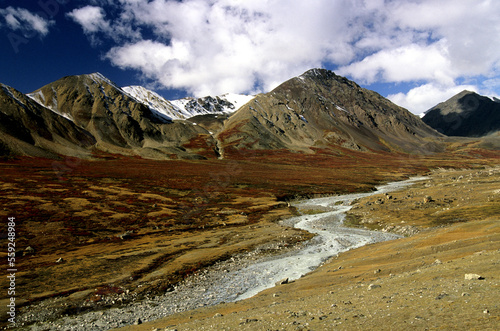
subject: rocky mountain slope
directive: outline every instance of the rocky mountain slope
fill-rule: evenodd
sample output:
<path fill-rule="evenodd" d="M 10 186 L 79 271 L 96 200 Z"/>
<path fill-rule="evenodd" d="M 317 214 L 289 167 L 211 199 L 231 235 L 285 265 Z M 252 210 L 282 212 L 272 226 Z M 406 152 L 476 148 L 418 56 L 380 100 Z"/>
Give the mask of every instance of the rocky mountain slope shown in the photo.
<path fill-rule="evenodd" d="M 438 131 L 446 135 L 451 136 L 480 137 L 496 132 L 500 130 L 500 101 L 497 99 L 491 99 L 471 91 L 464 90 L 448 100 L 437 105 L 426 112 L 423 121 Z"/>
<path fill-rule="evenodd" d="M 76 125 L 70 120 L 42 106 L 18 91 L 0 83 L 0 155 L 9 155 L 13 154 L 46 157 L 54 157 L 58 154 L 64 154 L 74 156 L 85 156 L 88 152 L 88 148 L 96 143 L 93 136 Z"/>
<path fill-rule="evenodd" d="M 416 116 L 374 92 L 360 87 L 355 83 L 330 71 L 321 69 L 314 69 L 284 83 L 269 93 L 258 96 L 229 118 L 224 129 L 218 136 L 227 150 L 246 148 L 253 149 L 288 149 L 302 151 L 309 151 L 313 148 L 325 148 L 336 146 L 357 150 L 378 150 L 429 153 L 441 148 L 433 140 L 441 135 L 426 125 Z"/>
<path fill-rule="evenodd" d="M 158 159 L 231 157 L 243 150 L 276 150 L 283 149 L 309 153 L 316 150 L 345 148 L 361 151 L 390 151 L 420 153 L 432 153 L 443 149 L 439 133 L 432 129 L 415 116 L 376 93 L 362 88 L 355 83 L 326 70 L 314 69 L 284 83 L 271 92 L 257 96 L 225 95 L 219 97 L 189 98 L 172 101 L 166 100 L 154 92 L 138 86 L 121 88 L 99 73 L 64 77 L 29 94 L 31 104 L 50 110 L 55 122 L 63 121 L 69 123 L 96 142 L 90 146 L 83 144 L 86 149 Z M 51 148 L 56 154 L 70 154 L 71 144 L 61 143 L 65 148 Z M 51 123 L 33 127 L 24 127 L 23 131 L 51 130 Z M 16 121 L 12 117 L 3 122 Z"/>
<path fill-rule="evenodd" d="M 194 140 L 200 140 L 199 145 L 210 151 L 215 144 L 214 140 L 206 130 L 200 127 L 184 121 L 173 121 L 167 116 L 136 100 L 111 81 L 100 74 L 95 73 L 89 75 L 69 76 L 49 84 L 30 94 L 33 99 L 59 114 L 68 118 L 78 126 L 89 132 L 97 141 L 96 148 L 107 152 L 125 154 L 133 154 L 151 158 L 170 158 L 176 156 L 186 158 L 197 157 L 195 148 L 184 147 Z"/>

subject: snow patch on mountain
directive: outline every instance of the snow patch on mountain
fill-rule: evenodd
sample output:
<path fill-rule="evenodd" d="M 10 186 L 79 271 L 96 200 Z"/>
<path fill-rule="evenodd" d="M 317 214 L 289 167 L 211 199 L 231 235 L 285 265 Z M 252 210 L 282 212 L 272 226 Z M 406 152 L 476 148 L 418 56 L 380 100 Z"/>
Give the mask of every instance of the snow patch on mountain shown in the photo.
<path fill-rule="evenodd" d="M 240 95 L 236 94 L 225 94 L 221 96 L 213 97 L 209 96 L 201 98 L 185 98 L 171 101 L 167 100 L 155 92 L 147 89 L 141 86 L 128 86 L 121 89 L 136 100 L 146 105 L 151 109 L 173 120 L 178 120 L 187 119 L 198 115 L 215 114 L 229 114 L 234 112 L 250 100 L 255 96 Z"/>
<path fill-rule="evenodd" d="M 47 104 L 45 98 L 45 96 L 41 90 L 38 91 L 33 93 L 30 93 L 25 95 L 41 106 L 50 110 L 58 115 L 63 117 L 71 121 L 74 121 L 73 117 L 69 114 L 67 114 L 59 112 L 58 107 L 57 100 L 54 96 L 52 99 L 52 103 L 51 104 Z"/>
<path fill-rule="evenodd" d="M 91 74 L 85 75 L 83 76 L 86 76 L 93 80 L 96 84 L 100 85 L 104 82 L 116 88 L 116 89 L 120 89 L 120 87 L 115 83 L 100 73 L 98 72 L 96 72 Z"/>

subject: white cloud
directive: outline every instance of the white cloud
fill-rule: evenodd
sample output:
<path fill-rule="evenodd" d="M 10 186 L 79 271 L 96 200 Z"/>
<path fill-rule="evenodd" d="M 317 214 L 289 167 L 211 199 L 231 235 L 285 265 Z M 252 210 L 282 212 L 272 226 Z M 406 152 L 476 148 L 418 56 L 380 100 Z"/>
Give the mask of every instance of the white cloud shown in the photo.
<path fill-rule="evenodd" d="M 91 42 L 95 45 L 102 43 L 100 36 L 111 39 L 119 43 L 125 40 L 135 40 L 140 38 L 140 34 L 130 22 L 125 22 L 120 19 L 110 20 L 106 19 L 106 12 L 102 7 L 89 5 L 78 9 L 75 9 L 67 14 L 67 16 L 80 25 L 85 33 L 90 37 Z M 94 1 L 95 3 L 104 4 L 108 2 L 108 0 L 103 0 L 99 1 Z"/>
<path fill-rule="evenodd" d="M 448 52 L 447 47 L 440 42 L 429 45 L 420 46 L 422 45 L 412 44 L 394 49 L 384 50 L 378 52 L 365 58 L 361 61 L 349 65 L 340 69 L 339 73 L 345 75 L 349 75 L 356 79 L 369 84 L 379 81 L 390 82 L 403 82 L 425 80 L 435 81 L 444 84 L 452 84 L 458 73 L 453 70 L 451 63 L 448 57 Z"/>
<path fill-rule="evenodd" d="M 116 66 L 138 70 L 143 76 L 168 88 L 183 89 L 197 96 L 230 92 L 250 92 L 267 91 L 283 81 L 313 67 L 329 66 L 338 68 L 337 72 L 348 76 L 360 82 L 419 82 L 420 87 L 391 97 L 402 101 L 410 109 L 421 109 L 436 99 L 460 88 L 458 81 L 481 77 L 495 81 L 500 70 L 500 44 L 495 41 L 500 32 L 500 1 L 484 0 L 407 0 L 395 1 L 373 0 L 315 0 L 311 1 L 295 0 L 183 0 L 120 0 L 119 4 L 108 0 L 93 0 L 89 6 L 75 10 L 70 14 L 92 38 L 99 34 L 116 42 L 107 49 L 107 59 Z M 428 101 L 424 100 L 424 93 L 429 93 Z"/>
<path fill-rule="evenodd" d="M 441 102 L 445 101 L 464 90 L 478 92 L 478 90 L 475 86 L 471 85 L 445 86 L 437 85 L 433 83 L 425 84 L 412 89 L 407 93 L 400 93 L 387 96 L 394 103 L 408 109 L 413 113 L 418 114 L 422 113 Z"/>
<path fill-rule="evenodd" d="M 49 28 L 55 23 L 53 20 L 49 20 L 44 18 L 25 9 L 21 8 L 8 7 L 5 9 L 0 9 L 0 16 L 4 16 L 5 23 L 0 22 L 0 28 L 4 25 L 11 29 L 11 30 L 18 31 L 26 37 L 33 37 L 34 35 L 38 35 L 42 37 L 46 36 L 49 32 Z"/>
<path fill-rule="evenodd" d="M 66 15 L 81 25 L 85 33 L 90 34 L 98 32 L 112 32 L 110 25 L 105 19 L 105 13 L 101 7 L 93 6 L 88 6 L 76 9 Z"/>
<path fill-rule="evenodd" d="M 347 63 L 355 54 L 346 47 L 341 47 L 349 41 L 349 30 L 346 25 L 352 6 L 349 1 L 332 1 L 295 2 L 290 7 L 290 1 L 212 1 L 194 0 L 181 2 L 171 1 L 156 1 L 150 2 L 125 0 L 124 16 L 131 18 L 134 22 L 151 27 L 155 33 L 158 40 L 166 40 L 161 48 L 165 56 L 148 56 L 136 57 L 137 52 L 146 53 L 148 48 L 153 42 L 147 43 L 143 41 L 114 47 L 108 54 L 108 58 L 117 66 L 138 69 L 147 77 L 160 81 L 165 87 L 186 89 L 195 95 L 216 94 L 228 92 L 250 92 L 267 91 L 287 79 L 299 74 L 312 67 L 319 67 L 325 58 Z M 184 60 L 170 58 L 178 44 L 184 45 Z M 125 61 L 129 52 L 134 61 Z M 160 48 L 155 40 L 155 50 Z M 156 68 L 155 72 L 144 68 Z M 339 36 L 345 36 L 342 43 Z"/>

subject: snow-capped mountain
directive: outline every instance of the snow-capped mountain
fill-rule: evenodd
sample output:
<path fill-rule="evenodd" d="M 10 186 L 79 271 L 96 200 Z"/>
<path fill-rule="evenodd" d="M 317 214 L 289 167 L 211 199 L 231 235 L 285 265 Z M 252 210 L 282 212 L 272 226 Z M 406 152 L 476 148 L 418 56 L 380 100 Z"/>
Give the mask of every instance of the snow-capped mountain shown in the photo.
<path fill-rule="evenodd" d="M 40 88 L 26 96 L 2 84 L 0 91 L 0 154 L 27 155 L 40 155 L 45 151 L 52 154 L 77 155 L 98 151 L 157 159 L 178 159 L 229 158 L 247 150 L 287 150 L 311 153 L 319 148 L 328 149 L 346 148 L 358 151 L 407 151 L 429 153 L 442 149 L 438 141 L 427 147 L 426 142 L 443 137 L 406 110 L 395 105 L 375 92 L 364 89 L 355 83 L 330 71 L 315 68 L 282 84 L 272 91 L 255 97 L 231 94 L 213 97 L 188 98 L 171 101 L 141 86 L 120 87 L 99 73 L 64 77 Z"/>
<path fill-rule="evenodd" d="M 234 112 L 246 103 L 254 98 L 254 96 L 241 95 L 237 94 L 226 94 L 214 97 L 209 96 L 201 98 L 185 98 L 171 101 L 167 100 L 155 92 L 147 89 L 141 86 L 128 86 L 122 88 L 124 91 L 139 102 L 145 104 L 153 110 L 173 120 L 178 120 L 187 119 L 198 115 L 213 114 L 229 114 Z"/>

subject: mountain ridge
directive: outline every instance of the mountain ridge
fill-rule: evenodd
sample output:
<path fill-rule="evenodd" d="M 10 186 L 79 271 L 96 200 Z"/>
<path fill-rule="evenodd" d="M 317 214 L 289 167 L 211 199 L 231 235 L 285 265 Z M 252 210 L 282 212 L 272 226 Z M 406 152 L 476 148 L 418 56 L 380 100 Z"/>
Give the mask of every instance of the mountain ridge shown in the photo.
<path fill-rule="evenodd" d="M 214 158 L 233 154 L 245 149 L 272 150 L 286 149 L 293 152 L 313 153 L 317 150 L 326 149 L 337 150 L 342 148 L 365 152 L 378 151 L 428 154 L 443 150 L 440 134 L 426 125 L 416 116 L 373 91 L 364 89 L 354 82 L 325 69 L 311 69 L 303 74 L 284 82 L 272 91 L 255 96 L 225 95 L 216 97 L 192 98 L 170 101 L 143 87 L 121 87 L 99 73 L 63 77 L 29 94 L 29 98 L 58 116 L 63 117 L 94 138 L 95 142 L 91 149 L 113 153 L 157 159 L 186 158 Z"/>

